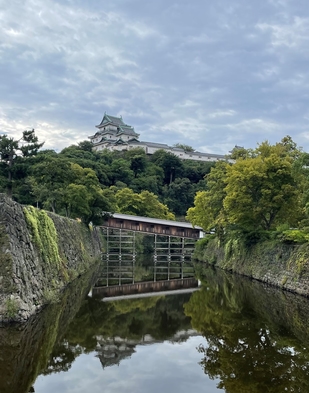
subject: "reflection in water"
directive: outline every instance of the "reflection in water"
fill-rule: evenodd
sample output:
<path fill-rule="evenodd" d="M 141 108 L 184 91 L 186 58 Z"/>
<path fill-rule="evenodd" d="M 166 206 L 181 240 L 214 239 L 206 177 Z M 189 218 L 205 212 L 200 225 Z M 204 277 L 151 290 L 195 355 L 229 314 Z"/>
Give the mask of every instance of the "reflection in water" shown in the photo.
<path fill-rule="evenodd" d="M 96 350 L 101 363 L 103 368 L 115 365 L 119 365 L 121 361 L 132 356 L 132 354 L 136 352 L 136 347 L 157 344 L 161 343 L 165 340 L 153 338 L 151 335 L 148 334 L 139 339 L 132 339 L 122 338 L 118 336 L 114 337 L 107 338 L 101 337 L 97 337 L 97 346 Z M 184 342 L 190 337 L 199 336 L 199 333 L 192 329 L 188 329 L 190 330 L 185 330 L 176 332 L 173 336 L 169 336 L 169 342 L 174 343 L 179 343 Z"/>
<path fill-rule="evenodd" d="M 194 250 L 194 246 L 196 239 L 163 235 L 143 234 L 120 229 L 103 228 L 103 232 L 105 236 L 106 253 L 103 254 L 103 262 L 96 286 L 105 286 L 130 284 L 142 281 L 154 281 L 174 279 L 181 279 L 185 277 L 194 277 L 194 271 L 191 256 Z M 147 250 L 147 255 L 138 252 L 138 247 Z"/>
<path fill-rule="evenodd" d="M 220 272 L 209 269 L 205 271 L 203 288 L 199 291 L 192 294 L 189 302 L 185 306 L 185 313 L 192 318 L 192 326 L 203 334 L 209 344 L 199 346 L 198 350 L 203 356 L 200 364 L 209 378 L 220 378 L 219 387 L 230 393 L 251 392 L 309 392 L 309 386 L 309 336 L 308 315 L 309 307 L 308 300 L 292 294 L 267 287 L 263 287 L 261 284 Z"/>
<path fill-rule="evenodd" d="M 76 282 L 65 294 L 62 302 L 51 306 L 23 327 L 0 328 L 0 393 L 28 393 L 37 376 L 41 375 L 34 386 L 37 391 L 52 392 L 53 386 L 59 391 L 82 392 L 73 381 L 83 379 L 89 392 L 106 391 L 117 391 L 114 386 L 115 380 L 122 381 L 123 385 L 116 387 L 122 391 L 155 391 L 184 392 L 196 389 L 213 393 L 218 391 L 215 385 L 229 393 L 258 393 L 309 392 L 308 360 L 309 328 L 307 320 L 309 309 L 308 299 L 264 286 L 259 283 L 211 269 L 205 269 L 202 289 L 193 293 L 171 296 L 159 296 L 110 302 L 104 302 L 100 299 L 86 296 L 93 273 Z M 42 383 L 47 378 L 55 378 L 57 382 L 54 386 L 48 382 Z M 160 381 L 167 383 L 167 377 L 171 383 L 162 387 Z"/>
<path fill-rule="evenodd" d="M 78 310 L 80 303 L 85 297 L 93 281 L 97 274 L 97 266 L 82 277 L 70 285 L 59 303 L 50 305 L 38 315 L 30 319 L 27 324 L 14 326 L 6 328 L 0 328 L 0 393 L 25 393 L 34 389 L 31 386 L 39 373 L 45 372 L 46 367 L 50 360 L 51 353 L 55 345 L 61 338 L 67 327 Z"/>
<path fill-rule="evenodd" d="M 190 294 L 186 294 L 181 296 L 155 297 L 118 301 L 105 303 L 96 298 L 87 298 L 83 303 L 77 315 L 70 325 L 63 339 L 54 348 L 48 368 L 50 372 L 54 372 L 54 365 L 57 361 L 57 366 L 67 369 L 71 366 L 73 360 L 82 353 L 96 351 L 104 367 L 113 364 L 119 364 L 121 360 L 133 353 L 137 345 L 161 342 L 168 339 L 172 341 L 181 341 L 196 333 L 191 330 L 190 319 L 183 314 L 183 303 L 189 300 Z"/>

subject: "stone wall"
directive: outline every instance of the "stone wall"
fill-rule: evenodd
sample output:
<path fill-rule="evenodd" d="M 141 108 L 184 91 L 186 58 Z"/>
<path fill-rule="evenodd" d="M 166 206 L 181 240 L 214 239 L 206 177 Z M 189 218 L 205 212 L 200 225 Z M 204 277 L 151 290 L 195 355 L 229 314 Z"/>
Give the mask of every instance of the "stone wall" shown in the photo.
<path fill-rule="evenodd" d="M 0 322 L 7 321 L 25 321 L 45 304 L 56 300 L 59 293 L 66 285 L 86 270 L 99 259 L 101 248 L 100 239 L 96 229 L 90 230 L 79 222 L 48 213 L 57 232 L 57 254 L 59 258 L 58 262 L 46 258 L 37 243 L 32 229 L 27 222 L 24 212 L 24 207 L 0 193 Z"/>
<path fill-rule="evenodd" d="M 198 246 L 194 256 L 196 259 L 214 265 L 223 269 L 255 279 L 286 290 L 306 296 L 309 296 L 309 243 L 301 244 L 287 244 L 268 241 L 261 242 L 247 249 L 239 247 L 239 243 L 235 242 L 234 246 L 220 245 L 217 239 L 212 239 L 203 249 L 198 250 Z"/>

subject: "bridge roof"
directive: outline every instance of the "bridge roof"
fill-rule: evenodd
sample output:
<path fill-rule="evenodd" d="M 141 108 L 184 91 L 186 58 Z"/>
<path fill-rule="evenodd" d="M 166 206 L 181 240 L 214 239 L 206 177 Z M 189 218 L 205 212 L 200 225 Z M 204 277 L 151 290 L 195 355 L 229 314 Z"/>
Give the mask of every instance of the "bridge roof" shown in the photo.
<path fill-rule="evenodd" d="M 203 228 L 196 226 L 193 227 L 191 223 L 185 222 L 180 222 L 171 220 L 167 220 L 155 218 L 146 217 L 130 215 L 126 214 L 117 213 L 113 213 L 111 216 L 118 219 L 129 220 L 134 221 L 145 222 L 151 224 L 158 224 L 162 225 L 178 227 L 187 228 L 192 228 L 197 229 L 203 231 Z"/>

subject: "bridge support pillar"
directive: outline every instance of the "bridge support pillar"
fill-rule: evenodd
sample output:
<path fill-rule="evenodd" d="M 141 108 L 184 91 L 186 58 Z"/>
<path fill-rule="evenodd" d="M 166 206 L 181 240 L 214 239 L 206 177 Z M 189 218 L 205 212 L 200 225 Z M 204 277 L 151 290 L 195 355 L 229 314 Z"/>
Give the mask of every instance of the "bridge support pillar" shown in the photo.
<path fill-rule="evenodd" d="M 157 275 L 157 234 L 155 234 L 154 239 L 154 281 L 156 281 Z"/>
<path fill-rule="evenodd" d="M 136 247 L 136 231 L 121 228 L 101 227 L 106 239 L 106 253 L 102 255 L 103 264 L 101 273 L 99 278 L 98 285 L 111 286 L 136 283 L 136 276 L 135 278 L 137 260 Z M 195 239 L 189 239 L 184 234 L 180 237 L 164 234 L 151 234 L 152 239 L 154 239 L 153 260 L 152 270 L 153 274 L 153 281 L 157 282 L 162 280 L 183 279 L 192 273 L 190 271 L 191 263 L 190 256 L 193 251 Z"/>
<path fill-rule="evenodd" d="M 184 277 L 184 270 L 185 254 L 185 239 L 186 238 L 182 237 L 181 242 L 181 279 L 185 278 Z"/>
<path fill-rule="evenodd" d="M 132 282 L 134 285 L 135 281 L 134 278 L 135 274 L 135 270 L 136 254 L 136 249 L 135 247 L 136 243 L 136 239 L 135 237 L 136 233 L 134 230 L 133 235 L 133 248 L 132 252 L 133 250 L 132 261 Z"/>

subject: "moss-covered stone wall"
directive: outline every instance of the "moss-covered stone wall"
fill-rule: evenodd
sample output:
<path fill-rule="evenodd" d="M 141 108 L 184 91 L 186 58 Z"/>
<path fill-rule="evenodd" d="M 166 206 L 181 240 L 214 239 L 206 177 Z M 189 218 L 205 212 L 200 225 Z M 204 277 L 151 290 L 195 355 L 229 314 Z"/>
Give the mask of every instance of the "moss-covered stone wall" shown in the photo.
<path fill-rule="evenodd" d="M 235 239 L 222 243 L 216 238 L 204 239 L 197 245 L 194 256 L 197 260 L 214 265 L 223 269 L 247 276 L 267 283 L 302 295 L 309 296 L 309 243 L 299 244 L 286 244 L 274 241 L 263 241 L 249 247 L 245 247 L 243 243 Z"/>
<path fill-rule="evenodd" d="M 0 321 L 25 321 L 45 304 L 56 300 L 60 291 L 69 283 L 86 270 L 99 259 L 101 251 L 101 244 L 99 234 L 95 228 L 89 229 L 79 222 L 29 207 L 22 206 L 0 193 Z"/>

